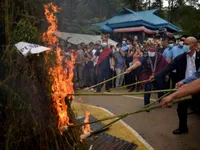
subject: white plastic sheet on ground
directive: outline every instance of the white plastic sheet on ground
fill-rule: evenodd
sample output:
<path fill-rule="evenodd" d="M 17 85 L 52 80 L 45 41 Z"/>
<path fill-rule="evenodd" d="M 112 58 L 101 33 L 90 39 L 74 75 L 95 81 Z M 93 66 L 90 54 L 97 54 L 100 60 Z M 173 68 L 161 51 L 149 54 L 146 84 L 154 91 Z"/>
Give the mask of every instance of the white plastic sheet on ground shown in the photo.
<path fill-rule="evenodd" d="M 15 45 L 20 52 L 25 56 L 27 56 L 29 54 L 38 54 L 48 50 L 50 50 L 50 48 L 42 46 L 35 44 L 24 42 L 20 42 L 16 44 Z"/>

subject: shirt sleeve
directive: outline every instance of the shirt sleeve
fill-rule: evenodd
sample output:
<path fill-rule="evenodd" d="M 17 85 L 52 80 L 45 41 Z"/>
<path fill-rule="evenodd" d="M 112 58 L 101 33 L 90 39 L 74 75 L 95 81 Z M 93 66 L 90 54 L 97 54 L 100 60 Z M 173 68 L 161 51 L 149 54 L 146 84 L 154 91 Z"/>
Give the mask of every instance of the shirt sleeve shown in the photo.
<path fill-rule="evenodd" d="M 145 57 L 143 56 L 138 60 L 142 65 L 144 63 Z"/>
<path fill-rule="evenodd" d="M 168 54 L 170 58 L 173 58 L 173 47 L 169 52 L 169 54 Z"/>
<path fill-rule="evenodd" d="M 199 67 L 198 72 L 196 72 L 191 76 L 181 81 L 185 84 L 190 83 L 191 82 L 199 78 L 200 78 L 200 69 Z"/>
<path fill-rule="evenodd" d="M 155 78 L 162 77 L 160 76 L 165 76 L 169 73 L 177 68 L 178 65 L 179 67 L 178 62 L 179 62 L 183 59 L 180 59 L 184 56 L 178 56 L 178 57 L 174 59 L 171 63 L 167 65 L 164 65 L 164 66 L 160 71 L 155 74 Z M 165 59 L 166 62 L 165 63 L 167 64 L 167 62 Z"/>

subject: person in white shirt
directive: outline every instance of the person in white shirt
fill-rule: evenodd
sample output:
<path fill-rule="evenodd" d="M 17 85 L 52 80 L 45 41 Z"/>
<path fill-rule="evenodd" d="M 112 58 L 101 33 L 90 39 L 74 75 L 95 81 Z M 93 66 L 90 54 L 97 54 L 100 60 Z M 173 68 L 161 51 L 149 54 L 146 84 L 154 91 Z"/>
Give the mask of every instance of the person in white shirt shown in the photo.
<path fill-rule="evenodd" d="M 94 84 L 97 84 L 97 80 L 96 67 L 98 60 L 98 56 L 94 55 L 98 52 L 96 51 L 101 51 L 101 46 L 99 42 L 96 42 L 94 46 L 94 49 L 92 51 L 93 58 L 91 59 L 93 62 L 95 70 L 94 68 L 95 72 L 94 70 Z"/>
<path fill-rule="evenodd" d="M 196 51 L 197 46 L 197 42 L 196 38 L 192 37 L 189 37 L 185 39 L 183 49 L 185 53 L 182 54 L 178 56 L 169 64 L 160 71 L 150 78 L 150 80 L 158 78 L 162 76 L 166 76 L 169 72 L 176 69 L 177 77 L 178 77 L 178 81 L 180 81 L 184 79 L 189 77 L 189 76 L 193 75 L 193 73 L 197 71 L 200 66 L 200 53 Z M 188 133 L 187 118 L 187 108 L 192 104 L 197 102 L 199 98 L 198 95 L 193 95 L 192 97 L 192 101 L 188 101 L 179 103 L 178 106 L 177 111 L 179 119 L 179 128 L 173 131 L 173 134 L 181 134 Z"/>

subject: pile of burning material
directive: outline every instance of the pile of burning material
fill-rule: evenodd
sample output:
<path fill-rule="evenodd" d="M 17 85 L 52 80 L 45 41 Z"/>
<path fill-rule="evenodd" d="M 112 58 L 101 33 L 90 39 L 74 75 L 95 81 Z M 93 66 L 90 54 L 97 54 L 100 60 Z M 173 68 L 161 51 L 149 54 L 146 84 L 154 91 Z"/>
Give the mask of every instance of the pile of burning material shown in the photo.
<path fill-rule="evenodd" d="M 29 51 L 24 53 L 26 57 L 20 54 L 15 53 L 16 61 L 12 61 L 8 69 L 10 70 L 5 70 L 7 77 L 0 82 L 0 90 L 1 100 L 3 105 L 1 110 L 2 114 L 1 120 L 1 132 L 6 136 L 1 136 L 5 149 L 60 149 L 64 149 L 69 150 L 73 149 L 82 150 L 88 149 L 86 143 L 80 141 L 81 129 L 77 128 L 66 130 L 68 126 L 76 123 L 76 120 L 70 104 L 73 97 L 73 81 L 72 83 L 74 62 L 75 59 L 73 54 L 71 54 L 71 60 L 65 60 L 62 54 L 62 50 L 57 46 L 58 40 L 55 36 L 52 36 L 52 32 L 57 30 L 57 19 L 54 14 L 59 11 L 59 8 L 50 3 L 51 4 L 44 5 L 46 18 L 50 25 L 47 32 L 43 34 L 43 40 L 46 44 L 46 47 L 54 47 L 54 49 L 49 51 L 49 48 L 43 47 L 45 50 L 33 51 L 40 48 L 38 45 L 28 45 L 20 52 Z M 5 58 L 12 58 L 12 53 Z M 18 43 L 18 46 L 22 44 L 28 44 L 26 43 Z M 37 48 L 32 51 L 31 48 Z M 40 53 L 40 55 L 33 55 Z M 47 50 L 49 52 L 43 52 Z M 72 96 L 67 96 L 69 94 Z"/>
<path fill-rule="evenodd" d="M 138 147 L 136 144 L 132 143 L 129 142 L 116 137 L 103 132 L 105 130 L 102 130 L 104 127 L 106 125 L 101 122 L 99 122 L 95 124 L 91 124 L 90 131 L 84 134 L 85 135 L 87 135 L 87 133 L 91 133 L 93 135 L 88 137 L 87 136 L 86 142 L 87 140 L 88 145 L 90 145 L 90 149 L 97 150 L 108 149 L 113 150 L 111 149 L 120 150 L 133 150 L 137 148 Z M 81 123 L 85 122 L 86 120 L 89 121 L 94 121 L 98 120 L 93 116 L 91 115 L 90 114 L 89 119 L 87 115 L 85 117 L 83 116 L 77 118 L 77 120 Z M 91 130 L 92 132 L 90 132 Z M 83 134 L 82 136 L 83 138 Z M 97 132 L 98 131 L 100 132 Z"/>

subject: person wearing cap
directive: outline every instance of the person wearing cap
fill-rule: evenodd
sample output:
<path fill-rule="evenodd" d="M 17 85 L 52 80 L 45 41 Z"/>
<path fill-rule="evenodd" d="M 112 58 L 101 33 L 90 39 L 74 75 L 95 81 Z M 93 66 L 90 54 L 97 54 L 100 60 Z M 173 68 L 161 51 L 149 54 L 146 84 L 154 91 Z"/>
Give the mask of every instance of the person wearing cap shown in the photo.
<path fill-rule="evenodd" d="M 157 45 L 156 40 L 152 39 L 149 38 L 147 41 L 147 47 L 148 51 L 147 55 L 145 54 L 136 62 L 125 71 L 129 73 L 133 70 L 139 67 L 139 66 L 143 66 L 143 70 L 141 72 L 141 80 L 148 80 L 150 76 L 151 76 L 158 72 L 159 71 L 168 64 L 164 57 L 158 52 L 157 51 Z M 161 90 L 165 88 L 165 82 L 163 77 L 156 79 L 155 84 L 156 82 L 156 88 L 157 90 Z M 150 94 L 144 94 L 144 105 L 148 105 L 150 102 Z M 152 85 L 152 83 L 148 81 L 148 82 L 145 83 L 145 91 L 151 91 Z M 158 93 L 158 97 L 160 97 L 165 93 Z"/>

